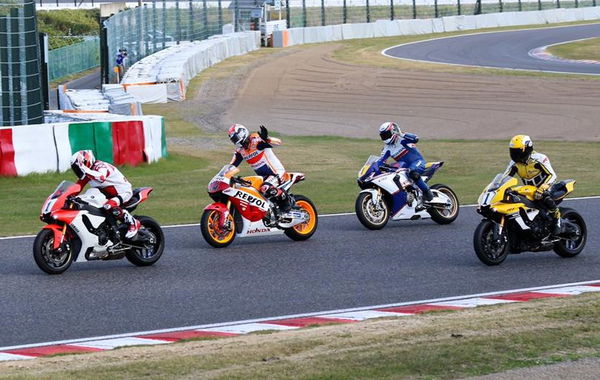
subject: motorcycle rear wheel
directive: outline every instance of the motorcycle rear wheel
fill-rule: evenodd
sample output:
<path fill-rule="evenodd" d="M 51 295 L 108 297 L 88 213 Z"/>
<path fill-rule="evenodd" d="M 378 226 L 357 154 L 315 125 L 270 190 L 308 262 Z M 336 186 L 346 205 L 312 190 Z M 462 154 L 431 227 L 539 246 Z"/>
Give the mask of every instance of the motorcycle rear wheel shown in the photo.
<path fill-rule="evenodd" d="M 143 243 L 145 248 L 133 248 L 126 252 L 126 259 L 133 264 L 139 266 L 148 266 L 152 265 L 158 261 L 162 255 L 164 250 L 164 236 L 161 226 L 153 219 L 146 216 L 136 216 L 135 218 L 140 222 L 141 226 L 139 234 L 142 234 L 142 239 L 132 242 L 135 244 Z M 147 245 L 143 239 L 150 240 Z"/>
<path fill-rule="evenodd" d="M 576 256 L 582 251 L 586 244 L 587 240 L 587 229 L 586 224 L 583 218 L 579 213 L 572 209 L 566 208 L 561 208 L 561 218 L 567 220 L 571 223 L 575 224 L 579 229 L 579 236 L 575 239 L 562 239 L 554 245 L 553 249 L 555 253 L 562 257 L 568 258 Z"/>
<path fill-rule="evenodd" d="M 379 206 L 380 209 L 376 209 L 376 207 L 372 202 L 373 193 L 367 192 L 363 192 L 358 195 L 355 204 L 355 208 L 356 214 L 360 222 L 367 228 L 373 230 L 381 230 L 387 223 L 390 216 L 390 212 L 388 206 L 382 198 Z"/>
<path fill-rule="evenodd" d="M 33 247 L 33 254 L 35 262 L 41 270 L 49 274 L 60 274 L 66 271 L 72 263 L 73 259 L 72 247 L 67 252 L 59 253 L 53 249 L 54 235 L 53 231 L 48 229 L 43 229 L 36 236 Z"/>
<path fill-rule="evenodd" d="M 505 260 L 509 252 L 509 248 L 508 237 L 505 238 L 503 243 L 493 242 L 493 230 L 497 224 L 489 220 L 483 220 L 476 229 L 474 235 L 474 247 L 477 257 L 485 264 L 489 266 L 499 265 Z"/>
<path fill-rule="evenodd" d="M 449 186 L 441 184 L 433 184 L 430 188 L 438 191 L 442 193 L 447 196 L 450 200 L 452 204 L 448 210 L 442 210 L 432 207 L 428 209 L 428 212 L 431 216 L 432 220 L 439 224 L 449 224 L 453 222 L 458 216 L 459 212 L 459 202 L 457 197 L 453 190 Z"/>
<path fill-rule="evenodd" d="M 235 221 L 231 212 L 228 216 L 230 229 L 221 231 L 219 224 L 220 213 L 216 210 L 209 209 L 204 211 L 201 218 L 200 227 L 202 235 L 208 244 L 216 248 L 223 248 L 228 246 L 234 241 L 236 234 Z"/>
<path fill-rule="evenodd" d="M 284 233 L 291 239 L 295 241 L 301 241 L 309 239 L 317 230 L 318 222 L 318 215 L 316 207 L 310 199 L 301 195 L 294 195 L 295 203 L 295 207 L 299 208 L 305 211 L 309 214 L 309 220 L 303 223 L 301 223 L 285 230 Z"/>

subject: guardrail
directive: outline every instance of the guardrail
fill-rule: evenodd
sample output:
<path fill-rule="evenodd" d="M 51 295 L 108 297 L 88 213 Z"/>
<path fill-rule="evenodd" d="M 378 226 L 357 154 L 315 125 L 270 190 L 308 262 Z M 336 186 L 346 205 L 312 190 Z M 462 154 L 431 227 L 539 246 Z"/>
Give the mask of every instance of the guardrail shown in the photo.
<path fill-rule="evenodd" d="M 509 12 L 489 14 L 445 17 L 429 19 L 393 20 L 381 20 L 371 23 L 345 24 L 311 27 L 274 31 L 273 36 L 273 47 L 283 47 L 309 43 L 315 43 L 360 38 L 371 38 L 404 35 L 427 34 L 509 26 L 513 26 L 593 20 L 600 20 L 600 7 L 590 7 L 588 8 L 558 9 L 524 12 Z"/>

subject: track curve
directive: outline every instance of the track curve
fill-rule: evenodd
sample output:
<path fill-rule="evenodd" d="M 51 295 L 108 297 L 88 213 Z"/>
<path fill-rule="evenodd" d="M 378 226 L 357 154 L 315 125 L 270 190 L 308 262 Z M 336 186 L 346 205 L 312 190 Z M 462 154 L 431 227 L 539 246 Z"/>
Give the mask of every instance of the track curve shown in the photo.
<path fill-rule="evenodd" d="M 408 222 L 392 222 L 382 231 L 369 231 L 362 227 L 354 215 L 323 217 L 316 235 L 306 242 L 296 243 L 283 236 L 240 239 L 226 249 L 212 249 L 201 238 L 198 225 L 165 229 L 167 247 L 163 258 L 153 267 L 137 268 L 124 261 L 75 264 L 62 276 L 48 276 L 37 268 L 31 256 L 32 238 L 0 240 L 0 321 L 0 347 L 40 342 L 212 323 L 435 298 L 597 279 L 600 268 L 600 198 L 566 201 L 568 205 L 582 212 L 588 224 L 589 240 L 585 252 L 573 259 L 563 259 L 552 253 L 512 255 L 500 267 L 490 268 L 480 263 L 472 250 L 472 234 L 480 218 L 472 207 L 462 208 L 459 218 L 452 225 L 440 226 L 429 220 Z"/>
<path fill-rule="evenodd" d="M 537 48 L 555 44 L 589 38 L 600 37 L 600 23 L 583 25 L 498 32 L 479 33 L 435 39 L 400 45 L 386 49 L 382 54 L 395 58 L 459 65 L 562 73 L 572 73 L 594 75 L 600 75 L 600 64 L 580 62 L 541 59 L 530 55 L 529 52 Z"/>

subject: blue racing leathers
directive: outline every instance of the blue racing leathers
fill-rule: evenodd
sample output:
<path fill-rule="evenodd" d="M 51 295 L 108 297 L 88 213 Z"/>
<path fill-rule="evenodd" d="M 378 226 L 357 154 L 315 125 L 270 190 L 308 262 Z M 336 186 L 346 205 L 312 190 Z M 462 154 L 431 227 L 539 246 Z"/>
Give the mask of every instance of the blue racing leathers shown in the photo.
<path fill-rule="evenodd" d="M 408 175 L 415 183 L 420 190 L 425 194 L 429 192 L 429 187 L 421 177 L 421 176 L 425 169 L 425 160 L 417 148 L 416 145 L 419 139 L 417 135 L 409 133 L 404 133 L 396 139 L 393 139 L 391 143 L 385 144 L 381 154 L 381 156 L 377 162 L 378 166 L 384 164 L 389 157 L 395 160 L 399 167 L 401 167 L 409 169 Z"/>

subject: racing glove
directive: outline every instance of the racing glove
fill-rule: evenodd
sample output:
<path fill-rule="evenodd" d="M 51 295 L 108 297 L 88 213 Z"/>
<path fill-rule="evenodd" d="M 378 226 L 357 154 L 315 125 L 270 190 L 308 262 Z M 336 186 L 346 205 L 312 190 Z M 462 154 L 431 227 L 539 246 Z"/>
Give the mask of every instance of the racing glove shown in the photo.
<path fill-rule="evenodd" d="M 550 187 L 549 184 L 541 184 L 536 190 L 534 197 L 536 200 L 540 200 L 548 189 Z"/>
<path fill-rule="evenodd" d="M 259 136 L 263 141 L 268 142 L 268 132 L 267 128 L 263 125 L 260 125 L 260 131 L 258 132 Z"/>

